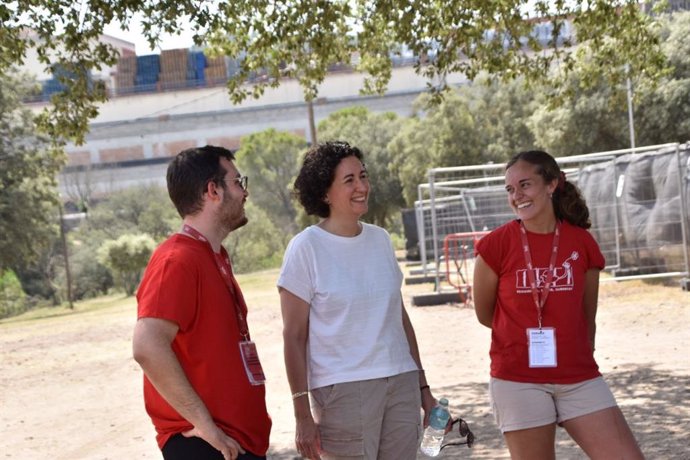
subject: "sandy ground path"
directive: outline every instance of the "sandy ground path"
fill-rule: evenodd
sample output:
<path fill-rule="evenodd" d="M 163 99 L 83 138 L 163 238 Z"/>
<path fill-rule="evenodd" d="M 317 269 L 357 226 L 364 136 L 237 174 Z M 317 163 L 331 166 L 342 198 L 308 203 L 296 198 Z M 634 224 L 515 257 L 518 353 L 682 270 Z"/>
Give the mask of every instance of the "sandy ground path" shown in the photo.
<path fill-rule="evenodd" d="M 131 358 L 131 334 L 135 319 L 134 299 L 98 309 L 42 319 L 0 322 L 0 459 L 161 459 L 155 443 L 153 429 L 144 411 L 141 393 L 141 371 Z M 632 282 L 602 285 L 596 357 L 648 459 L 690 459 L 690 294 L 678 288 Z M 478 324 L 471 309 L 460 305 L 410 308 L 409 295 L 429 289 L 429 285 L 404 287 L 409 313 L 416 330 L 427 375 L 436 397 L 448 396 L 453 412 L 468 421 L 478 440 L 475 449 L 459 447 L 443 451 L 443 458 L 508 459 L 504 444 L 490 414 L 487 395 L 489 330 Z M 254 284 L 239 279 L 250 305 L 250 326 L 268 377 L 267 392 L 269 410 L 274 421 L 269 459 L 295 459 L 292 407 L 282 357 L 281 322 L 277 292 L 272 286 L 278 272 L 265 273 L 270 282 Z M 585 457 L 561 429 L 556 440 L 558 459 L 580 459 Z"/>

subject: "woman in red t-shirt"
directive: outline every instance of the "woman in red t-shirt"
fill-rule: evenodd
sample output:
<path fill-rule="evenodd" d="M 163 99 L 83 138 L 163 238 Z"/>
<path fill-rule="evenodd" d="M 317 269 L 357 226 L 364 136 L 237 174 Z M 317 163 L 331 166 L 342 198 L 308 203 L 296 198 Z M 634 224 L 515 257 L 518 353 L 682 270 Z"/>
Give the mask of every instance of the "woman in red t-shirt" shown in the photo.
<path fill-rule="evenodd" d="M 604 267 L 604 259 L 596 242 L 587 230 L 590 226 L 588 209 L 575 185 L 567 181 L 553 157 L 543 151 L 529 151 L 516 154 L 506 165 L 505 184 L 509 202 L 518 218 L 498 228 L 477 243 L 473 291 L 476 314 L 480 323 L 492 329 L 490 397 L 495 418 L 513 459 L 555 459 L 555 426 L 563 426 L 590 458 L 608 459 L 613 458 L 640 459 L 644 458 L 630 429 L 610 390 L 602 378 L 593 356 L 596 328 L 595 324 L 600 270 Z"/>

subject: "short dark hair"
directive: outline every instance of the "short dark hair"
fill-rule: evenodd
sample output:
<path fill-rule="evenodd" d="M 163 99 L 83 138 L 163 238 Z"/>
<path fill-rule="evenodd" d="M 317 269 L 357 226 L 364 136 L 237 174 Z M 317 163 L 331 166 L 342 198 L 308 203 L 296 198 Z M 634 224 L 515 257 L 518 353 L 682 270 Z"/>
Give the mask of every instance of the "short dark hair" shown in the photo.
<path fill-rule="evenodd" d="M 306 152 L 302 166 L 294 183 L 295 194 L 308 215 L 316 215 L 322 218 L 329 217 L 330 209 L 325 202 L 326 194 L 334 179 L 336 168 L 345 157 L 354 156 L 362 162 L 363 154 L 358 148 L 351 146 L 346 142 L 340 141 L 330 141 L 312 147 Z"/>
<path fill-rule="evenodd" d="M 564 177 L 562 186 L 558 187 L 553 194 L 552 200 L 556 217 L 560 220 L 565 220 L 573 225 L 587 229 L 591 227 L 588 207 L 578 188 Z M 511 158 L 507 163 L 505 168 L 506 170 L 521 160 L 536 166 L 536 172 L 544 179 L 545 183 L 549 183 L 555 180 L 560 180 L 561 174 L 561 170 L 554 157 L 544 151 L 534 150 L 519 152 Z"/>
<path fill-rule="evenodd" d="M 218 184 L 222 184 L 227 171 L 220 165 L 220 159 L 225 158 L 230 161 L 234 160 L 234 154 L 229 150 L 219 146 L 208 146 L 186 149 L 179 153 L 170 163 L 167 170 L 167 185 L 170 198 L 182 218 L 198 213 L 202 208 L 204 194 L 207 184 L 211 181 Z"/>

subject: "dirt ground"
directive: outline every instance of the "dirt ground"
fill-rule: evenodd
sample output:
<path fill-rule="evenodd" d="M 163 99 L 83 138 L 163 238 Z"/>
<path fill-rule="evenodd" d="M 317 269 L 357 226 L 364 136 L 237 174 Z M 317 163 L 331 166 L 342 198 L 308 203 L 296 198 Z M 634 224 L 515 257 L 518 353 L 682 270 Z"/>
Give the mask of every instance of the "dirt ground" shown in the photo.
<path fill-rule="evenodd" d="M 0 459 L 161 459 L 154 438 L 154 431 L 144 411 L 141 393 L 141 371 L 131 357 L 131 334 L 135 319 L 134 299 L 90 311 L 35 320 L 0 322 Z M 631 281 L 602 284 L 596 358 L 648 459 L 690 459 L 690 325 L 690 294 L 677 287 Z M 507 451 L 490 413 L 487 396 L 489 330 L 478 324 L 471 308 L 461 305 L 411 307 L 410 295 L 431 290 L 429 285 L 404 286 L 409 313 L 416 331 L 427 376 L 436 397 L 446 396 L 453 412 L 467 420 L 476 436 L 475 448 L 456 447 L 442 451 L 443 458 L 508 458 Z M 277 292 L 271 283 L 242 284 L 250 307 L 250 324 L 268 378 L 267 391 L 268 406 L 274 422 L 269 459 L 296 459 L 293 443 L 294 427 L 291 402 L 282 357 L 281 322 Z M 561 429 L 556 440 L 558 459 L 586 458 Z M 275 281 L 277 270 L 266 274 Z"/>

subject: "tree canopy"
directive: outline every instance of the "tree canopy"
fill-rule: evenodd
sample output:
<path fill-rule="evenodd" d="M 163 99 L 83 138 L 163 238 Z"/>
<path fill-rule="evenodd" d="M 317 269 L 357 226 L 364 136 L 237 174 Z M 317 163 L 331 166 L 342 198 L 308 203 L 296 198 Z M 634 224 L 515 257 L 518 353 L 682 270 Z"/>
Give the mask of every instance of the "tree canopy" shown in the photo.
<path fill-rule="evenodd" d="M 240 149 L 236 152 L 237 165 L 242 174 L 249 176 L 249 199 L 268 214 L 275 221 L 278 228 L 282 228 L 291 233 L 295 233 L 298 229 L 295 223 L 296 212 L 292 199 L 292 184 L 298 172 L 300 156 L 307 146 L 305 139 L 293 133 L 281 132 L 272 128 L 243 137 Z"/>
<path fill-rule="evenodd" d="M 541 97 L 536 100 L 536 107 L 529 123 L 538 145 L 559 156 L 620 149 L 630 146 L 628 117 L 627 90 L 625 83 L 613 85 L 601 75 L 585 84 L 576 72 L 562 82 L 561 91 L 575 96 L 557 107 L 548 106 Z M 668 59 L 669 70 L 651 86 L 644 75 L 630 75 L 632 84 L 636 146 L 674 142 L 687 142 L 690 138 L 690 42 L 687 37 L 690 30 L 690 12 L 685 12 L 659 17 L 661 46 Z M 575 63 L 577 67 L 588 65 L 589 56 L 583 52 Z"/>
<path fill-rule="evenodd" d="M 662 79 L 654 90 L 642 93 L 636 116 L 636 127 L 640 145 L 657 144 L 669 142 L 687 142 L 690 138 L 690 11 L 679 14 L 675 14 L 666 21 L 662 30 L 662 47 L 667 56 L 673 72 Z"/>
<path fill-rule="evenodd" d="M 56 184 L 55 177 L 63 163 L 64 158 L 60 151 L 50 149 L 45 137 L 37 136 L 32 113 L 21 104 L 22 97 L 30 90 L 33 83 L 28 77 L 20 75 L 16 77 L 5 76 L 0 70 L 0 273 L 6 268 L 23 267 L 36 260 L 41 252 L 50 245 L 53 238 L 57 233 L 58 216 Z"/>
<path fill-rule="evenodd" d="M 485 155 L 481 128 L 467 98 L 459 92 L 448 92 L 441 104 L 429 106 L 427 102 L 428 96 L 422 95 L 416 103 L 418 112 L 426 108 L 424 115 L 411 120 L 389 144 L 389 148 L 401 181 L 406 202 L 410 205 L 417 199 L 417 185 L 428 182 L 428 169 L 435 167 L 453 166 L 483 163 L 491 159 Z"/>
<path fill-rule="evenodd" d="M 228 83 L 229 96 L 236 103 L 249 96 L 259 97 L 267 87 L 278 86 L 285 79 L 298 79 L 308 101 L 314 98 L 329 69 L 336 65 L 350 67 L 367 75 L 362 91 L 383 93 L 392 74 L 392 60 L 404 45 L 416 58 L 416 71 L 428 79 L 431 91 L 444 89 L 444 76 L 459 71 L 471 79 L 481 71 L 509 79 L 522 75 L 531 80 L 561 77 L 550 73 L 551 62 L 559 62 L 565 74 L 574 67 L 573 35 L 568 30 L 574 25 L 578 43 L 586 43 L 592 57 L 588 67 L 580 69 L 586 81 L 589 75 L 605 75 L 612 83 L 624 80 L 623 67 L 627 63 L 635 74 L 657 75 L 664 65 L 654 18 L 643 13 L 637 0 L 579 0 L 554 2 L 550 0 L 446 1 L 395 0 L 384 2 L 365 0 L 241 0 L 224 2 L 123 0 L 76 2 L 60 0 L 0 3 L 0 71 L 23 62 L 32 46 L 48 70 L 57 65 L 64 69 L 66 92 L 57 94 L 40 121 L 52 136 L 82 142 L 90 119 L 97 114 L 97 104 L 106 98 L 103 85 L 88 79 L 89 71 L 117 62 L 116 50 L 98 40 L 106 25 L 116 21 L 129 28 L 134 16 L 141 17 L 143 31 L 152 46 L 159 44 L 161 33 L 179 33 L 184 26 L 192 30 L 197 45 L 208 45 L 219 53 L 242 60 L 239 71 Z M 266 77 L 246 85 L 247 78 L 257 72 Z M 537 34 L 534 27 L 544 20 L 545 33 Z"/>

